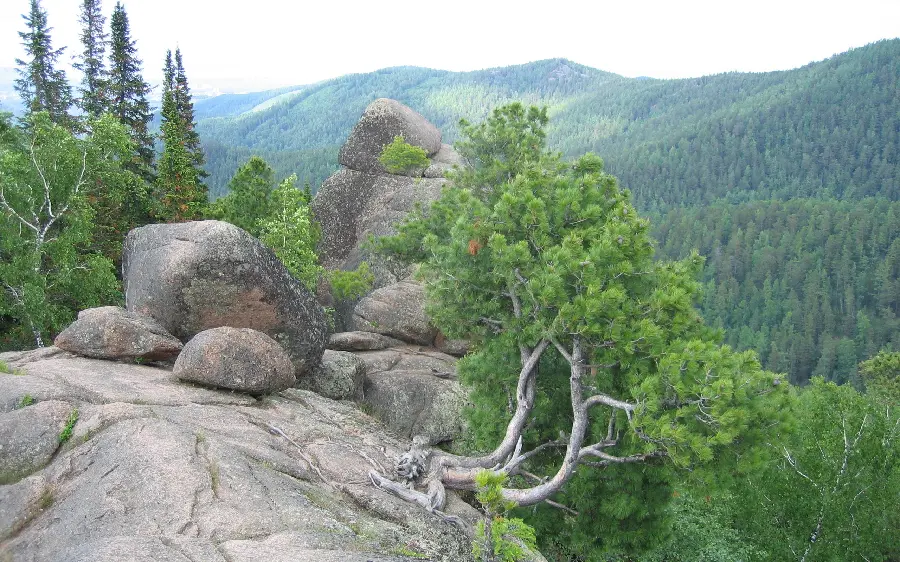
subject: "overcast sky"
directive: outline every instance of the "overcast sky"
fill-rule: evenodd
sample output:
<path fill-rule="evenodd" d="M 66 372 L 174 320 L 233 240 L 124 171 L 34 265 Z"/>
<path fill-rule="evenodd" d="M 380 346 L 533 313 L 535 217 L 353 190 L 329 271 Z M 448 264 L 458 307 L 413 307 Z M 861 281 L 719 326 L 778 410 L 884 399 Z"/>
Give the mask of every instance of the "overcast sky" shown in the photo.
<path fill-rule="evenodd" d="M 147 81 L 158 82 L 166 48 L 181 47 L 191 85 L 245 81 L 249 89 L 311 83 L 349 73 L 366 72 L 390 66 L 411 65 L 451 70 L 472 70 L 557 57 L 628 76 L 687 77 L 730 71 L 765 71 L 797 67 L 880 39 L 900 37 L 900 0 L 782 0 L 728 1 L 556 0 L 531 9 L 528 2 L 501 2 L 490 0 L 442 2 L 422 0 L 348 2 L 341 0 L 124 0 Z M 25 29 L 21 14 L 28 12 L 29 0 L 0 0 L 0 67 L 12 67 L 23 52 L 17 32 Z M 79 0 L 41 0 L 52 27 L 53 46 L 67 45 L 66 62 L 79 50 L 77 21 Z M 104 0 L 104 11 L 108 17 L 115 0 Z"/>

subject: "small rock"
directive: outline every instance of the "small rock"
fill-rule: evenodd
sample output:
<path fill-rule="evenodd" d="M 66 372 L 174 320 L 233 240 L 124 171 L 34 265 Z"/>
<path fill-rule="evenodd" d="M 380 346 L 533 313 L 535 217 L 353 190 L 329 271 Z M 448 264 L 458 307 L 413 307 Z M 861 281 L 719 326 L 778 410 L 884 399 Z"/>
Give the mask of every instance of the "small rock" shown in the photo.
<path fill-rule="evenodd" d="M 292 387 L 296 382 L 289 357 L 278 343 L 263 333 L 252 329 L 243 328 L 220 327 L 200 332 L 187 343 L 174 365 L 173 374 L 181 380 L 258 395 L 273 393 Z"/>
<path fill-rule="evenodd" d="M 435 348 L 446 354 L 458 357 L 461 357 L 467 354 L 471 346 L 471 342 L 469 340 L 459 339 L 448 339 L 439 331 L 435 338 L 434 343 Z"/>
<path fill-rule="evenodd" d="M 340 351 L 362 351 L 381 350 L 391 347 L 403 345 L 402 341 L 380 334 L 370 332 L 358 331 L 334 333 L 330 336 L 326 347 L 331 350 Z"/>
<path fill-rule="evenodd" d="M 302 377 L 298 381 L 297 387 L 309 390 L 326 397 L 337 400 L 357 400 L 362 399 L 366 367 L 364 362 L 353 354 L 345 351 L 339 351 L 325 350 L 321 365 L 310 374 Z"/>
<path fill-rule="evenodd" d="M 75 354 L 98 359 L 163 361 L 175 358 L 183 347 L 182 342 L 167 332 L 155 319 L 136 313 L 127 311 L 122 307 L 108 306 L 84 310 L 79 313 L 78 319 L 61 332 L 53 342 L 56 347 Z"/>
<path fill-rule="evenodd" d="M 407 342 L 430 345 L 437 332 L 430 324 L 424 310 L 425 297 L 424 288 L 419 284 L 407 281 L 402 281 L 376 290 L 359 301 L 354 310 L 352 322 L 354 330 L 374 332 L 400 339 Z"/>

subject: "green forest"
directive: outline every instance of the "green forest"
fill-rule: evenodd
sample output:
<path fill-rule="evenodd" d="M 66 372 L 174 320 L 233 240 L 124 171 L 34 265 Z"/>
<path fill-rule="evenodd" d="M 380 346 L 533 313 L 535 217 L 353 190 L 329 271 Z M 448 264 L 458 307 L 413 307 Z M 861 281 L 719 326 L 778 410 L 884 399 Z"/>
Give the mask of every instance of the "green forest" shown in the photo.
<path fill-rule="evenodd" d="M 295 173 L 315 187 L 338 167 L 336 153 L 367 104 L 377 97 L 397 98 L 423 114 L 443 131 L 445 142 L 457 140 L 459 118 L 482 120 L 494 106 L 513 100 L 548 106 L 547 145 L 571 158 L 592 150 L 632 193 L 637 208 L 651 217 L 661 257 L 684 258 L 694 248 L 707 259 L 701 310 L 711 324 L 725 329 L 726 341 L 741 349 L 756 349 L 767 368 L 790 373 L 792 382 L 805 383 L 814 373 L 839 382 L 856 381 L 855 365 L 882 348 L 897 349 L 896 260 L 896 201 L 900 200 L 900 40 L 878 42 L 795 70 L 752 74 L 732 73 L 681 80 L 630 79 L 558 59 L 502 68 L 460 73 L 405 67 L 347 76 L 319 84 L 256 94 L 224 96 L 198 102 L 199 130 L 203 138 L 211 195 L 221 195 L 235 169 L 253 155 L 263 156 L 280 177 Z"/>
<path fill-rule="evenodd" d="M 54 46 L 49 16 L 39 0 L 27 0 L 16 83 L 24 114 L 0 113 L 0 351 L 46 347 L 84 308 L 122 303 L 121 242 L 128 230 L 145 224 L 210 219 L 230 221 L 259 238 L 310 291 L 329 282 L 334 299 L 356 299 L 370 290 L 373 277 L 364 263 L 354 272 L 326 272 L 315 256 L 320 230 L 309 205 L 319 183 L 337 168 L 337 151 L 368 104 L 379 96 L 398 99 L 433 121 L 471 166 L 454 172 L 439 202 L 411 214 L 395 236 L 372 241 L 372 250 L 420 266 L 431 318 L 449 337 L 472 338 L 474 351 L 459 362 L 459 378 L 470 391 L 469 432 L 452 446 L 482 463 L 457 466 L 484 515 L 472 551 L 479 561 L 518 561 L 524 545 L 536 544 L 553 562 L 633 561 L 900 560 L 900 112 L 900 39 L 881 41 L 795 70 L 670 80 L 627 78 L 558 59 L 463 74 L 404 66 L 277 90 L 194 101 L 180 48 L 146 64 L 139 55 L 124 4 L 116 3 L 108 23 L 99 0 L 80 2 L 80 45 Z M 384 165 L 421 167 L 425 156 L 398 136 L 381 154 Z M 163 69 L 162 105 L 154 115 L 143 75 L 149 63 Z M 72 54 L 82 81 L 70 83 L 59 61 Z"/>

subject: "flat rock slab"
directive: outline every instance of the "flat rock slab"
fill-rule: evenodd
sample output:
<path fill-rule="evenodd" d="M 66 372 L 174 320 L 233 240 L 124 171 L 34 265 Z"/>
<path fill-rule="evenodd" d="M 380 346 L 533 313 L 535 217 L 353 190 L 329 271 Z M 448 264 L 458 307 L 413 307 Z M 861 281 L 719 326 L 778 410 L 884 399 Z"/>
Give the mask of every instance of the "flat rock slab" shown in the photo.
<path fill-rule="evenodd" d="M 402 341 L 380 334 L 370 332 L 358 331 L 352 331 L 350 332 L 342 332 L 331 334 L 326 345 L 327 349 L 338 351 L 363 351 L 380 350 L 395 346 L 399 346 L 404 345 Z"/>
<path fill-rule="evenodd" d="M 355 355 L 365 363 L 367 373 L 398 370 L 429 371 L 432 375 L 442 378 L 456 379 L 456 358 L 432 348 L 412 345 L 401 345 L 382 350 L 356 352 Z"/>
<path fill-rule="evenodd" d="M 143 315 L 127 311 L 122 307 L 109 306 L 80 311 L 77 319 L 54 339 L 54 346 L 75 354 L 98 359 L 162 361 L 176 358 L 183 346 L 180 340 L 171 335 L 154 319 Z"/>
<path fill-rule="evenodd" d="M 247 405 L 256 404 L 257 400 L 249 396 L 226 391 L 209 389 L 182 383 L 166 369 L 89 359 L 73 356 L 55 348 L 46 348 L 27 354 L 2 353 L 0 357 L 12 367 L 25 372 L 25 376 L 0 374 L 0 412 L 12 411 L 26 394 L 38 401 L 57 400 L 94 403 L 127 403 L 145 405 L 227 404 L 236 405 Z"/>
<path fill-rule="evenodd" d="M 268 394 L 281 391 L 293 386 L 296 381 L 290 359 L 281 346 L 274 340 L 261 332 L 247 328 L 220 327 L 200 332 L 186 344 L 174 365 L 173 374 L 181 380 L 256 395 Z"/>
<path fill-rule="evenodd" d="M 291 389 L 257 400 L 244 395 L 195 387 L 178 381 L 166 369 L 74 357 L 55 349 L 23 354 L 0 354 L 0 358 L 27 373 L 23 375 L 0 374 L 0 404 L 7 404 L 7 396 L 64 396 L 81 413 L 71 438 L 55 452 L 49 465 L 15 484 L 0 485 L 0 559 L 18 562 L 209 561 L 397 561 L 410 559 L 398 553 L 410 546 L 432 561 L 471 561 L 471 540 L 454 526 L 371 485 L 366 474 L 373 469 L 387 475 L 408 444 L 387 433 L 378 422 L 348 403 L 329 400 L 309 391 Z M 0 414 L 0 418 L 20 413 L 16 410 Z"/>

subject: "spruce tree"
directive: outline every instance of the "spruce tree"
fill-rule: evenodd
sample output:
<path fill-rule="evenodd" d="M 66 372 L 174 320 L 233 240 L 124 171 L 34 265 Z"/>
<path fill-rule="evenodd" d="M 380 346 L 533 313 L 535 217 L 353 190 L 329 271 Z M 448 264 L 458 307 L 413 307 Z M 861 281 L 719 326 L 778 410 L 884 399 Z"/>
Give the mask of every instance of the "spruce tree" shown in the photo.
<path fill-rule="evenodd" d="M 201 145 L 199 135 L 196 131 L 196 125 L 192 97 L 184 69 L 180 48 L 176 48 L 174 59 L 174 85 L 175 99 L 177 111 L 185 127 L 185 136 L 186 148 L 192 157 L 193 165 L 197 168 L 198 177 L 202 179 L 210 175 L 202 168 L 205 163 L 205 158 Z"/>
<path fill-rule="evenodd" d="M 153 117 L 147 99 L 150 88 L 141 75 L 142 61 L 137 58 L 135 42 L 130 37 L 128 17 L 121 3 L 116 3 L 111 19 L 111 33 L 109 87 L 109 111 L 128 127 L 136 146 L 136 157 L 129 167 L 149 181 L 153 181 L 154 142 L 148 127 Z"/>
<path fill-rule="evenodd" d="M 81 96 L 78 102 L 81 108 L 88 117 L 97 118 L 107 110 L 107 73 L 104 60 L 108 37 L 104 30 L 105 18 L 101 12 L 101 0 L 82 0 L 80 21 L 83 26 L 81 37 L 83 48 L 81 60 L 74 66 L 83 73 L 80 91 Z"/>
<path fill-rule="evenodd" d="M 53 122 L 64 126 L 71 130 L 76 123 L 68 111 L 72 103 L 71 89 L 67 82 L 65 72 L 56 68 L 57 60 L 66 48 L 53 49 L 48 24 L 46 11 L 41 8 L 39 0 L 31 0 L 29 15 L 22 15 L 29 30 L 19 33 L 29 60 L 16 59 L 19 76 L 14 86 L 22 99 L 29 115 L 42 111 L 48 112 Z"/>
<path fill-rule="evenodd" d="M 173 64 L 171 49 L 166 56 L 164 71 L 160 137 L 163 143 L 163 152 L 159 160 L 157 186 L 161 202 L 159 218 L 168 222 L 177 222 L 201 218 L 205 212 L 207 203 L 206 187 L 200 183 L 200 177 L 193 155 L 188 149 L 188 128 L 179 110 L 176 74 L 176 70 Z"/>

